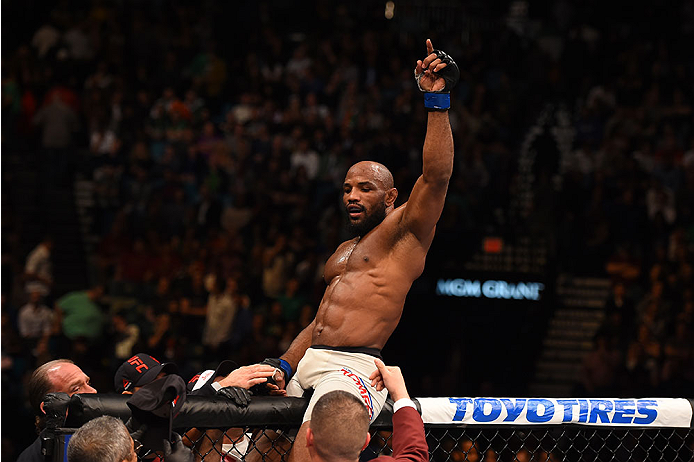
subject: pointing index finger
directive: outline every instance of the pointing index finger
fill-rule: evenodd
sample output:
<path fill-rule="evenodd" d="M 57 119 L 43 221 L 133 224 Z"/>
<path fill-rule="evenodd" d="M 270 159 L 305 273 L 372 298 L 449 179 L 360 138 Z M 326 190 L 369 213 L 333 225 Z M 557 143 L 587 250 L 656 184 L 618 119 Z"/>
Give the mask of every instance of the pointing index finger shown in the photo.
<path fill-rule="evenodd" d="M 434 49 L 432 43 L 430 39 L 427 39 L 426 42 L 427 50 L 427 54 L 431 54 L 432 53 Z"/>

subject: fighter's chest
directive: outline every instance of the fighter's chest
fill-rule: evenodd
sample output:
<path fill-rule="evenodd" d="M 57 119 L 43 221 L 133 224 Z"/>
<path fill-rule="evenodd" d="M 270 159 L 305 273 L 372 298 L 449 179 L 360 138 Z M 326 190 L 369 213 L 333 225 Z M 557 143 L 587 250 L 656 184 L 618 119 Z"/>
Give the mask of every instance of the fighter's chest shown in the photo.
<path fill-rule="evenodd" d="M 342 244 L 328 260 L 325 267 L 324 278 L 328 284 L 336 277 L 344 274 L 349 271 L 363 269 L 374 264 L 374 259 L 380 254 L 372 248 L 373 243 L 366 239 L 362 240 L 356 238 Z"/>

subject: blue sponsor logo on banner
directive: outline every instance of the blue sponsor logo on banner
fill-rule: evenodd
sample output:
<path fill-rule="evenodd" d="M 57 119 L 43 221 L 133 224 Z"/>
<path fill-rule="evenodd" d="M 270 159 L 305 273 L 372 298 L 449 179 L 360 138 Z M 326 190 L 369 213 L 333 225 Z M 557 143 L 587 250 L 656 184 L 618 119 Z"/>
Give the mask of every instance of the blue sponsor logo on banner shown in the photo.
<path fill-rule="evenodd" d="M 658 418 L 658 401 L 651 399 L 568 399 L 522 398 L 511 399 L 501 398 L 448 398 L 456 407 L 452 421 L 475 423 L 496 423 L 507 422 L 537 424 L 547 423 L 553 421 L 565 423 L 649 425 Z"/>

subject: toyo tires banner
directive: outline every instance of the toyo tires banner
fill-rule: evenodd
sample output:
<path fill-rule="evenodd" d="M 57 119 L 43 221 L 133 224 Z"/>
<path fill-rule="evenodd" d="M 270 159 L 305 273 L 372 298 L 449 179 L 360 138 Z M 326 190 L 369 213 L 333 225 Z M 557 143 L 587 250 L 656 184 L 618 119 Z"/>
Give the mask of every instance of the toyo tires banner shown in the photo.
<path fill-rule="evenodd" d="M 417 398 L 421 406 L 423 422 L 431 424 L 448 424 L 452 423 L 502 425 L 534 425 L 575 424 L 616 426 L 681 427 L 690 428 L 692 424 L 692 405 L 689 400 L 681 398 L 654 398 L 632 399 L 602 398 Z"/>

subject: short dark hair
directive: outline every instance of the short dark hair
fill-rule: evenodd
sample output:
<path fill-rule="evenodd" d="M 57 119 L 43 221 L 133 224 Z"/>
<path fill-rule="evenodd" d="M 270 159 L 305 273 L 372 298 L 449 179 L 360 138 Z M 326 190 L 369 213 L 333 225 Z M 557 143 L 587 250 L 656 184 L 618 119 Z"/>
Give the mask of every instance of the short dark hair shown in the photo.
<path fill-rule="evenodd" d="M 313 433 L 316 452 L 325 459 L 357 460 L 365 442 L 370 423 L 369 415 L 365 405 L 359 398 L 348 392 L 341 390 L 337 390 L 324 394 L 316 403 L 311 414 L 310 427 Z"/>
<path fill-rule="evenodd" d="M 41 410 L 40 406 L 45 395 L 51 392 L 55 391 L 55 387 L 48 374 L 49 370 L 59 364 L 64 363 L 68 363 L 75 364 L 70 359 L 57 359 L 46 363 L 35 369 L 30 378 L 27 384 L 28 395 L 31 407 L 36 417 L 35 424 L 39 433 L 44 427 L 45 423 L 44 414 Z"/>
<path fill-rule="evenodd" d="M 131 459 L 133 449 L 130 436 L 124 424 L 120 419 L 110 416 L 102 416 L 88 422 L 78 429 L 70 439 L 67 450 L 68 462 L 120 462 Z"/>

